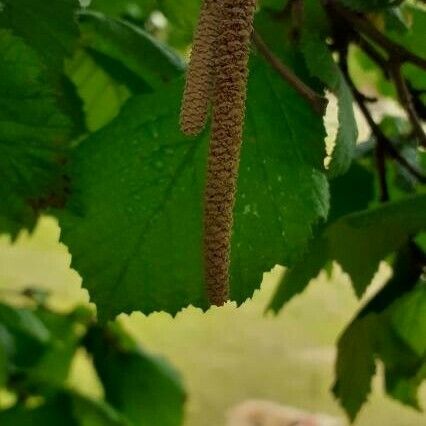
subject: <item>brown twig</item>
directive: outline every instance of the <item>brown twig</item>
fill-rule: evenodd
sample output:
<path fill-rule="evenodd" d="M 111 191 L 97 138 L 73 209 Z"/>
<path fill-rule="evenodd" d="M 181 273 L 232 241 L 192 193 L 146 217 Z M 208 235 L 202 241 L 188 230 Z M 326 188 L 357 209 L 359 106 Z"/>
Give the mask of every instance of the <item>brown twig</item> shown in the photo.
<path fill-rule="evenodd" d="M 390 63 L 390 69 L 391 75 L 395 83 L 399 99 L 401 103 L 406 111 L 416 136 L 420 144 L 424 147 L 426 147 L 426 135 L 423 129 L 421 122 L 414 105 L 412 96 L 409 90 L 401 71 L 401 63 Z"/>
<path fill-rule="evenodd" d="M 355 100 L 360 110 L 367 122 L 376 141 L 377 145 L 381 146 L 380 151 L 375 154 L 381 157 L 385 151 L 392 159 L 403 167 L 422 184 L 426 183 L 426 176 L 402 156 L 393 144 L 387 137 L 379 126 L 374 120 L 365 102 L 364 95 L 358 90 L 349 74 L 345 52 L 341 52 L 340 56 L 340 67 L 345 78 L 353 94 Z M 385 180 L 383 174 L 387 172 L 383 164 L 378 162 L 379 171 L 382 194 L 381 198 L 386 198 L 386 194 L 387 192 L 384 187 L 384 182 Z"/>
<path fill-rule="evenodd" d="M 413 102 L 413 97 L 401 72 L 402 63 L 396 58 L 391 58 L 388 60 L 380 53 L 366 40 L 361 35 L 356 42 L 362 50 L 381 68 L 387 78 L 392 79 L 395 85 L 400 103 L 406 112 L 415 134 L 421 146 L 426 147 L 426 135 L 423 129 L 420 118 Z"/>
<path fill-rule="evenodd" d="M 391 59 L 400 63 L 409 62 L 425 70 L 426 70 L 426 59 L 423 58 L 413 53 L 401 45 L 388 38 L 387 36 L 380 31 L 369 21 L 362 16 L 349 10 L 332 0 L 326 0 L 325 3 L 356 29 L 374 42 L 388 53 Z"/>
<path fill-rule="evenodd" d="M 312 107 L 318 114 L 322 115 L 324 114 L 328 103 L 326 98 L 317 93 L 297 77 L 292 70 L 285 66 L 275 54 L 271 51 L 258 33 L 254 30 L 252 38 L 258 50 L 281 77 L 291 85 L 301 96 L 307 100 Z"/>
<path fill-rule="evenodd" d="M 355 91 L 354 93 L 354 97 L 375 138 L 377 142 L 381 144 L 390 157 L 398 163 L 403 167 L 421 183 L 426 183 L 426 176 L 420 171 L 416 168 L 403 157 L 395 147 L 392 142 L 388 139 L 381 129 L 374 120 L 370 112 L 365 104 L 362 99 L 361 100 Z"/>
<path fill-rule="evenodd" d="M 390 200 L 389 190 L 387 181 L 386 158 L 386 153 L 385 149 L 384 144 L 377 141 L 378 142 L 375 149 L 375 155 L 377 168 L 378 172 L 380 192 L 380 202 L 384 203 Z"/>

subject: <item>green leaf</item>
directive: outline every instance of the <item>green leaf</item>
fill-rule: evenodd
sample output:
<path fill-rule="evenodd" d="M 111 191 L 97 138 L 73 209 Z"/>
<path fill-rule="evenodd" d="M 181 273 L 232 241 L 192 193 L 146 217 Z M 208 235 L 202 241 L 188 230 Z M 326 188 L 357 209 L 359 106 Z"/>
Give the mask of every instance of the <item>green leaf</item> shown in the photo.
<path fill-rule="evenodd" d="M 374 176 L 366 168 L 354 162 L 347 173 L 332 180 L 330 185 L 331 201 L 330 213 L 328 219 L 328 226 L 341 217 L 354 212 L 366 209 L 373 199 L 374 195 Z M 322 239 L 320 230 L 317 236 L 310 244 L 309 248 L 299 262 L 287 271 L 269 308 L 277 312 L 286 303 L 306 288 L 310 281 L 318 275 L 320 271 L 328 261 L 327 256 L 322 247 L 324 243 Z M 348 191 L 351 191 L 352 195 L 348 198 Z"/>
<path fill-rule="evenodd" d="M 386 372 L 386 392 L 394 399 L 421 411 L 421 408 L 419 404 L 418 397 L 419 389 L 422 383 L 426 378 L 426 361 L 414 377 L 405 377 L 397 374 L 397 372 L 390 370 Z"/>
<path fill-rule="evenodd" d="M 425 9 L 408 3 L 404 9 L 404 13 L 406 13 L 411 24 L 408 31 L 407 31 L 402 34 L 398 31 L 390 29 L 387 31 L 387 35 L 397 42 L 403 45 L 409 50 L 426 59 L 426 43 L 424 35 L 424 30 L 426 23 L 426 13 Z M 425 71 L 416 67 L 411 65 L 406 65 L 403 70 L 405 75 L 409 80 L 411 84 L 415 88 L 423 90 L 426 89 L 425 76 Z"/>
<path fill-rule="evenodd" d="M 94 400 L 78 395 L 72 395 L 73 409 L 73 416 L 77 419 L 79 426 L 130 426 L 131 424 L 125 420 L 125 418 L 113 408 L 103 401 Z"/>
<path fill-rule="evenodd" d="M 408 403 L 414 407 L 418 407 L 417 394 L 419 386 L 425 378 L 423 360 L 416 357 L 412 351 L 401 341 L 390 326 L 388 315 L 392 311 L 392 307 L 380 314 L 370 313 L 365 316 L 359 316 L 347 327 L 338 343 L 338 355 L 336 365 L 336 381 L 332 391 L 341 403 L 352 422 L 362 406 L 366 401 L 371 390 L 371 382 L 376 370 L 375 362 L 377 358 L 382 360 L 385 368 L 386 390 L 389 395 L 403 402 Z"/>
<path fill-rule="evenodd" d="M 361 11 L 381 11 L 379 10 L 392 7 L 396 5 L 401 2 L 398 0 L 367 0 L 369 1 L 363 0 L 338 0 L 342 3 L 349 8 Z"/>
<path fill-rule="evenodd" d="M 8 375 L 10 366 L 9 361 L 12 356 L 15 349 L 15 343 L 13 337 L 3 323 L 0 323 L 0 388 L 4 388 L 7 382 Z"/>
<path fill-rule="evenodd" d="M 7 368 L 13 376 L 11 386 L 20 389 L 24 386 L 41 395 L 45 391 L 51 392 L 51 388 L 58 388 L 63 386 L 68 376 L 72 361 L 88 322 L 92 317 L 92 313 L 85 308 L 79 308 L 67 315 L 56 314 L 40 307 L 36 309 L 18 308 L 7 305 L 0 304 L 0 321 L 3 339 L 0 340 L 0 346 L 6 355 Z"/>
<path fill-rule="evenodd" d="M 279 286 L 270 304 L 270 308 L 277 311 L 296 294 L 300 293 L 308 284 L 310 279 L 314 277 L 327 262 L 336 260 L 351 277 L 354 288 L 358 296 L 361 296 L 376 272 L 379 262 L 408 242 L 409 238 L 426 229 L 426 218 L 424 213 L 426 206 L 426 195 L 420 195 L 385 205 L 377 208 L 356 213 L 343 217 L 329 226 L 325 230 L 315 241 L 310 250 L 297 266 L 288 272 Z"/>
<path fill-rule="evenodd" d="M 170 26 L 171 32 L 169 39 L 170 43 L 177 46 L 184 47 L 191 43 L 194 30 L 198 18 L 200 6 L 200 0 L 187 0 L 183 2 L 177 2 L 174 0 L 144 0 L 124 1 L 118 2 L 115 0 L 93 0 L 90 6 L 91 9 L 100 11 L 117 16 L 130 15 L 143 21 L 154 11 L 161 11 L 167 19 Z"/>
<path fill-rule="evenodd" d="M 415 243 L 410 242 L 402 247 L 397 254 L 393 263 L 393 275 L 383 288 L 364 306 L 358 315 L 359 318 L 372 312 L 377 313 L 383 312 L 398 300 L 415 288 L 423 272 L 423 267 L 425 256 L 422 251 Z"/>
<path fill-rule="evenodd" d="M 69 399 L 65 396 L 59 396 L 48 401 L 47 403 L 32 409 L 24 406 L 24 404 L 19 404 L 5 411 L 0 411 L 0 424 L 3 426 L 32 426 L 37 425 L 54 426 L 58 425 L 69 426 L 78 426 L 78 424 L 71 415 L 71 405 Z"/>
<path fill-rule="evenodd" d="M 355 153 L 356 144 L 358 137 L 358 129 L 354 114 L 352 93 L 343 75 L 334 60 L 331 52 L 326 44 L 327 34 L 327 24 L 322 21 L 327 19 L 319 8 L 317 0 L 310 0 L 307 4 L 306 21 L 303 28 L 303 32 L 301 42 L 301 48 L 308 68 L 312 75 L 320 79 L 333 94 L 337 97 L 338 105 L 338 120 L 339 124 L 335 144 L 331 162 L 329 166 L 329 173 L 332 178 L 345 173 L 349 168 Z"/>
<path fill-rule="evenodd" d="M 73 59 L 67 63 L 66 72 L 75 85 L 79 95 L 83 101 L 83 107 L 86 118 L 86 123 L 89 130 L 93 132 L 101 128 L 117 116 L 126 100 L 131 96 L 131 92 L 125 82 L 121 83 L 116 80 L 99 66 L 90 55 L 83 50 L 79 50 L 75 55 Z"/>
<path fill-rule="evenodd" d="M 426 317 L 426 285 L 424 283 L 420 285 L 412 292 L 397 302 L 392 311 L 392 322 L 393 326 L 400 336 L 412 350 L 420 356 L 426 356 L 426 321 L 424 320 Z"/>
<path fill-rule="evenodd" d="M 368 395 L 371 391 L 371 381 L 376 371 L 375 359 L 374 355 L 375 351 L 375 336 L 374 332 L 380 324 L 376 315 L 372 314 L 359 320 L 351 324 L 345 331 L 338 343 L 338 357 L 336 363 L 336 381 L 333 388 L 333 392 L 339 400 L 352 421 L 353 421 L 362 405 L 366 402 Z"/>
<path fill-rule="evenodd" d="M 47 343 L 50 338 L 50 332 L 43 323 L 36 315 L 33 311 L 22 308 L 15 308 L 4 304 L 0 304 L 0 321 L 3 326 L 5 326 L 14 333 L 20 334 L 28 336 L 32 339 L 43 344 Z"/>
<path fill-rule="evenodd" d="M 64 59 L 72 55 L 78 41 L 79 33 L 75 17 L 75 12 L 79 7 L 79 0 L 58 0 L 50 4 L 40 0 L 5 0 L 1 2 L 3 6 L 0 12 L 0 27 L 11 30 L 12 34 L 19 37 L 31 48 L 36 52 L 44 70 L 48 83 L 61 111 L 72 120 L 72 136 L 76 137 L 86 131 L 81 103 L 72 84 L 63 74 Z"/>
<path fill-rule="evenodd" d="M 133 98 L 112 124 L 86 141 L 77 149 L 73 167 L 74 193 L 67 212 L 61 215 L 62 238 L 73 254 L 73 265 L 81 274 L 102 319 L 111 318 L 120 312 L 164 310 L 175 313 L 188 304 L 206 307 L 202 265 L 202 204 L 207 146 L 207 134 L 195 140 L 184 137 L 177 128 L 182 89 L 180 85 L 155 94 Z M 300 256 L 311 236 L 313 224 L 326 215 L 328 208 L 328 191 L 326 179 L 322 172 L 324 153 L 324 131 L 322 121 L 304 100 L 259 58 L 255 57 L 251 66 L 246 123 L 235 215 L 235 227 L 232 250 L 231 296 L 241 303 L 259 286 L 263 273 L 278 263 L 291 264 Z M 300 57 L 287 52 L 287 61 L 302 69 Z"/>
<path fill-rule="evenodd" d="M 106 399 L 112 406 L 121 411 L 128 420 L 140 426 L 181 426 L 183 419 L 185 394 L 177 374 L 166 362 L 141 351 L 136 344 L 121 328 L 118 324 L 111 324 L 108 330 L 92 330 L 86 341 L 87 348 L 93 357 L 94 363 L 105 390 Z"/>
<path fill-rule="evenodd" d="M 14 34 L 23 38 L 27 44 L 34 48 L 49 66 L 56 70 L 62 70 L 62 66 L 64 58 L 72 54 L 78 39 L 78 29 L 74 14 L 79 7 L 79 0 L 56 0 L 52 2 L 47 2 L 43 0 L 2 0 L 2 8 L 0 12 L 0 27 L 6 28 L 12 30 Z"/>
<path fill-rule="evenodd" d="M 10 232 L 14 235 L 23 226 L 30 228 L 34 224 L 36 211 L 46 198 L 58 205 L 61 201 L 63 189 L 61 187 L 61 166 L 71 129 L 71 123 L 60 111 L 44 70 L 35 53 L 18 39 L 6 31 L 0 30 L 0 154 L 3 184 L 0 189 L 0 197 L 2 201 L 0 208 L 0 232 Z"/>
<path fill-rule="evenodd" d="M 86 328 L 88 322 L 92 316 L 91 312 L 85 308 L 81 307 L 66 315 L 62 315 L 51 312 L 43 308 L 39 308 L 37 312 L 38 317 L 48 329 L 51 337 L 48 343 L 45 347 L 44 352 L 38 361 L 31 369 L 26 372 L 28 384 L 33 389 L 37 389 L 40 393 L 45 389 L 58 388 L 63 387 L 65 382 L 68 377 L 72 362 Z"/>
<path fill-rule="evenodd" d="M 282 11 L 287 5 L 289 1 L 287 0 L 260 0 L 260 2 L 261 6 L 276 11 Z"/>
<path fill-rule="evenodd" d="M 59 392 L 41 405 L 34 408 L 27 407 L 23 404 L 19 404 L 5 411 L 0 411 L 0 424 L 6 426 L 32 426 L 36 425 L 51 426 L 63 425 L 66 426 L 131 426 L 113 408 L 102 402 L 89 399 L 71 392 Z"/>
<path fill-rule="evenodd" d="M 353 420 L 368 396 L 372 376 L 371 371 L 375 357 L 381 359 L 385 367 L 386 391 L 390 396 L 418 409 L 417 391 L 425 377 L 424 363 L 426 353 L 424 327 L 422 326 L 424 314 L 421 307 L 422 303 L 418 293 L 425 286 L 416 287 L 424 266 L 424 255 L 414 243 L 409 243 L 399 251 L 394 264 L 394 274 L 388 282 L 359 312 L 340 338 L 338 346 L 339 351 L 336 369 L 336 384 L 333 391 Z M 397 333 L 400 329 L 404 333 Z M 358 372 L 354 376 L 353 371 Z M 370 370 L 366 369 L 369 364 Z"/>
<path fill-rule="evenodd" d="M 115 68 L 120 65 L 126 69 L 129 75 L 123 74 L 127 82 L 131 79 L 141 79 L 144 84 L 154 90 L 159 88 L 166 83 L 180 76 L 186 67 L 181 59 L 167 47 L 141 29 L 125 21 L 108 18 L 98 13 L 85 12 L 80 14 L 80 24 L 83 40 L 83 44 L 90 53 L 95 52 L 111 59 L 109 63 L 99 63 L 105 65 L 104 71 L 109 72 L 113 59 Z M 139 93 L 142 91 L 138 90 L 132 92 Z M 95 55 L 95 59 L 100 57 Z"/>
<path fill-rule="evenodd" d="M 353 162 L 347 173 L 332 180 L 330 184 L 331 201 L 330 212 L 328 218 L 328 225 L 341 217 L 359 211 L 367 209 L 374 199 L 375 195 L 374 187 L 375 181 L 375 177 L 372 172 L 358 162 Z M 348 197 L 348 191 L 352 192 L 350 197 Z"/>

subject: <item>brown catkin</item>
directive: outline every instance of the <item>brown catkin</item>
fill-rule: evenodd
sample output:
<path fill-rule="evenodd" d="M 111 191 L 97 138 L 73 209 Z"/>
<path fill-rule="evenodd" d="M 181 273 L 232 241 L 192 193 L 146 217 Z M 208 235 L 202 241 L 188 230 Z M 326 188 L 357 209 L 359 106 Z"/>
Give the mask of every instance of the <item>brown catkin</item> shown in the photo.
<path fill-rule="evenodd" d="M 233 214 L 244 118 L 250 42 L 256 0 L 221 0 L 221 17 L 219 25 L 219 32 L 216 43 L 215 80 L 213 98 L 213 119 L 205 194 L 204 219 L 205 280 L 210 304 L 223 305 L 229 297 L 229 280 L 230 248 L 233 220 Z"/>
<path fill-rule="evenodd" d="M 191 136 L 199 134 L 205 126 L 212 94 L 214 66 L 215 49 L 218 32 L 220 7 L 219 4 L 222 0 L 204 0 L 201 10 L 192 50 L 187 76 L 186 85 L 183 98 L 180 121 L 181 130 L 185 134 Z"/>

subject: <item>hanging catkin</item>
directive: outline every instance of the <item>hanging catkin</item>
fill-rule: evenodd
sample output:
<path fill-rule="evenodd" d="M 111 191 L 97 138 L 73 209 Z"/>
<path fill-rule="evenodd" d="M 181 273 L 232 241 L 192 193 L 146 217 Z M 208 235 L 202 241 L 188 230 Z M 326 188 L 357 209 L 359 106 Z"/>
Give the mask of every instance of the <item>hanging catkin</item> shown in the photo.
<path fill-rule="evenodd" d="M 218 31 L 219 22 L 218 15 L 220 11 L 220 2 L 223 0 L 204 0 L 201 10 L 190 60 L 182 105 L 180 123 L 182 132 L 190 136 L 197 135 L 204 127 L 206 123 L 212 92 L 213 83 L 214 61 L 215 48 Z"/>
<path fill-rule="evenodd" d="M 215 305 L 222 305 L 229 298 L 229 280 L 230 248 L 233 220 L 233 214 L 245 109 L 248 61 L 253 19 L 257 0 L 221 0 L 221 8 L 218 37 L 215 46 L 215 80 L 213 96 L 213 119 L 205 193 L 204 220 L 205 281 L 210 302 Z"/>

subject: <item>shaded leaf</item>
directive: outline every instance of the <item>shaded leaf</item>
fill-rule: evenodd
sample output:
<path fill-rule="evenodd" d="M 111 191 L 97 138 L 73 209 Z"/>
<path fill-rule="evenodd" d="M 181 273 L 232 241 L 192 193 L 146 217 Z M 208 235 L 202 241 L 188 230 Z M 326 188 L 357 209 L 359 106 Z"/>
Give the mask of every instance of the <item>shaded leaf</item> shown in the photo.
<path fill-rule="evenodd" d="M 22 226 L 33 227 L 37 209 L 44 199 L 56 198 L 55 204 L 59 204 L 62 196 L 61 179 L 61 163 L 64 158 L 72 123 L 61 112 L 42 65 L 33 51 L 7 31 L 0 30 L 0 153 L 3 184 L 0 188 L 0 197 L 2 201 L 0 208 L 0 230 L 15 234 Z"/>
<path fill-rule="evenodd" d="M 174 370 L 164 361 L 142 352 L 128 335 L 124 333 L 119 325 L 113 324 L 106 330 L 92 330 L 86 341 L 86 345 L 93 357 L 95 366 L 104 387 L 107 401 L 122 412 L 127 419 L 135 424 L 142 426 L 178 426 L 182 424 L 185 395 L 178 376 Z"/>
<path fill-rule="evenodd" d="M 96 52 L 115 61 L 115 66 L 111 67 L 111 63 L 101 62 L 100 57 L 95 56 L 99 64 L 104 66 L 104 70 L 109 73 L 118 73 L 116 68 L 120 65 L 128 70 L 128 73 L 134 76 L 124 75 L 126 79 L 120 82 L 129 84 L 130 77 L 134 80 L 141 79 L 144 84 L 152 89 L 158 89 L 164 84 L 180 76 L 186 67 L 181 59 L 166 46 L 143 30 L 125 21 L 112 19 L 98 13 L 88 12 L 81 12 L 80 17 L 80 24 L 83 40 L 83 44 L 89 52 Z M 137 89 L 134 93 L 141 93 Z"/>
<path fill-rule="evenodd" d="M 64 58 L 72 54 L 78 39 L 78 27 L 74 15 L 79 6 L 78 0 L 56 0 L 52 2 L 47 2 L 43 0 L 2 0 L 2 8 L 0 12 L 0 27 L 6 28 L 12 30 L 14 34 L 23 38 L 27 44 L 33 48 L 55 72 L 62 70 L 62 66 Z"/>
<path fill-rule="evenodd" d="M 376 315 L 372 314 L 351 324 L 345 331 L 339 340 L 338 345 L 338 357 L 336 363 L 336 381 L 333 388 L 333 392 L 339 400 L 352 421 L 354 420 L 361 407 L 366 401 L 368 396 L 371 391 L 371 381 L 376 371 L 375 358 L 375 337 L 374 330 L 381 326 Z"/>
<path fill-rule="evenodd" d="M 308 0 L 301 42 L 301 48 L 307 65 L 309 70 L 313 76 L 319 78 L 326 86 L 337 98 L 338 108 L 338 121 L 339 123 L 331 162 L 329 166 L 329 172 L 331 177 L 335 177 L 346 172 L 349 168 L 355 154 L 355 150 L 358 137 L 358 129 L 354 114 L 353 99 L 351 91 L 333 57 L 326 42 L 328 35 L 327 18 L 321 9 L 318 0 Z"/>
<path fill-rule="evenodd" d="M 381 9 L 390 8 L 401 2 L 398 0 L 367 0 L 369 1 L 361 0 L 338 0 L 342 3 L 349 8 L 361 11 L 380 11 Z"/>
<path fill-rule="evenodd" d="M 329 226 L 325 230 L 316 240 L 310 250 L 294 271 L 290 270 L 279 286 L 270 304 L 270 308 L 277 311 L 296 294 L 301 292 L 308 284 L 310 279 L 315 277 L 326 263 L 335 259 L 351 277 L 354 288 L 358 296 L 361 296 L 376 272 L 379 262 L 408 242 L 409 238 L 415 235 L 426 228 L 426 196 L 419 195 L 369 210 L 345 216 Z M 306 272 L 302 269 L 306 267 Z"/>
<path fill-rule="evenodd" d="M 424 320 L 426 317 L 426 285 L 423 283 L 411 293 L 399 301 L 393 309 L 392 314 L 392 323 L 395 329 L 403 340 L 420 356 L 426 356 L 426 321 Z"/>

